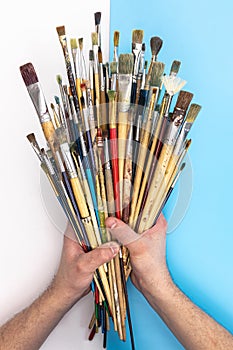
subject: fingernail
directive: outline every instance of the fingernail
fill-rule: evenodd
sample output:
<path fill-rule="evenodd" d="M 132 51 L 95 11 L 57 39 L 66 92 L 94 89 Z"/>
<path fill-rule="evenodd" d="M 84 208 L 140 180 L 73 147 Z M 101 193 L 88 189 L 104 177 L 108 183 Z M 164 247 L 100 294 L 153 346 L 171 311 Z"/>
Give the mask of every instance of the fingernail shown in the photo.
<path fill-rule="evenodd" d="M 117 224 L 116 220 L 112 219 L 111 218 L 111 222 L 110 229 L 111 229 L 115 228 L 117 225 Z"/>
<path fill-rule="evenodd" d="M 119 250 L 119 247 L 117 246 L 112 246 L 110 247 L 114 257 L 115 256 L 116 256 Z"/>

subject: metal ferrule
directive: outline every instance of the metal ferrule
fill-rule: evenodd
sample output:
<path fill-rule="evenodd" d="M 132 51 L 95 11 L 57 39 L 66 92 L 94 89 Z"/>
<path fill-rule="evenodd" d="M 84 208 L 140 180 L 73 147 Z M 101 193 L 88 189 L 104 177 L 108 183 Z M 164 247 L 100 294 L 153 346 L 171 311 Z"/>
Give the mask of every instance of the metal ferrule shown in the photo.
<path fill-rule="evenodd" d="M 53 167 L 51 162 L 46 154 L 42 156 L 44 157 L 43 158 L 44 162 L 46 165 L 51 176 L 54 176 L 55 175 L 55 171 Z"/>
<path fill-rule="evenodd" d="M 118 47 L 116 46 L 114 46 L 113 60 L 114 62 L 118 62 Z"/>
<path fill-rule="evenodd" d="M 56 151 L 56 154 L 59 166 L 62 173 L 66 172 L 65 171 L 65 169 L 60 155 L 59 151 Z"/>
<path fill-rule="evenodd" d="M 135 137 L 135 141 L 140 141 L 140 133 L 142 121 L 142 115 L 138 115 L 137 124 L 136 134 Z"/>
<path fill-rule="evenodd" d="M 80 156 L 78 154 L 78 161 L 81 173 L 82 178 L 85 179 L 86 179 L 86 175 L 84 169 Z"/>
<path fill-rule="evenodd" d="M 68 143 L 64 143 L 60 145 L 60 147 L 64 161 L 66 165 L 67 170 L 70 177 L 71 178 L 76 178 L 77 176 L 76 168 L 75 167 L 70 151 Z"/>
<path fill-rule="evenodd" d="M 193 123 L 185 122 L 182 127 L 179 134 L 175 145 L 174 154 L 177 155 L 178 155 L 182 152 L 185 140 L 191 128 L 192 124 Z"/>
<path fill-rule="evenodd" d="M 132 75 L 130 74 L 119 74 L 118 77 L 118 85 L 119 97 L 118 101 L 119 101 L 118 105 L 120 113 L 121 112 L 126 112 L 129 110 L 130 106 L 131 95 L 132 81 Z"/>
<path fill-rule="evenodd" d="M 169 122 L 169 124 L 167 132 L 163 141 L 163 143 L 165 143 L 169 145 L 175 145 L 179 132 L 180 128 L 182 124 L 185 112 L 181 110 L 180 109 L 180 113 L 177 108 L 175 111 L 175 113 L 173 113 L 172 121 Z"/>
<path fill-rule="evenodd" d="M 132 141 L 133 137 L 133 125 L 131 122 L 128 134 L 128 136 L 126 148 L 126 158 L 131 159 L 132 159 L 133 149 L 133 145 Z"/>
<path fill-rule="evenodd" d="M 47 105 L 45 99 L 44 95 L 39 82 L 37 82 L 37 83 L 29 85 L 27 88 L 29 94 L 31 98 L 37 113 L 39 117 L 41 123 L 47 122 L 51 120 L 51 117 L 49 113 Z"/>
<path fill-rule="evenodd" d="M 111 81 L 111 90 L 112 90 L 116 91 L 117 83 L 117 74 L 112 74 Z"/>
<path fill-rule="evenodd" d="M 144 51 L 141 51 L 139 65 L 139 74 L 142 75 L 144 71 L 145 59 L 145 55 Z"/>
<path fill-rule="evenodd" d="M 98 72 L 98 45 L 93 45 L 94 59 L 94 73 L 97 74 Z"/>
<path fill-rule="evenodd" d="M 135 81 L 136 79 L 136 78 L 139 72 L 140 61 L 140 57 L 142 46 L 142 44 L 136 43 L 134 49 L 132 50 L 135 58 L 134 62 L 134 66 L 133 77 Z"/>
<path fill-rule="evenodd" d="M 81 147 L 83 155 L 83 157 L 86 157 L 87 155 L 87 151 L 85 141 L 83 136 L 83 132 L 80 130 L 79 129 L 79 134 Z"/>
<path fill-rule="evenodd" d="M 105 162 L 104 166 L 106 170 L 111 169 L 110 159 L 108 143 L 108 139 L 106 137 L 104 140 L 104 156 Z"/>
<path fill-rule="evenodd" d="M 83 117 L 84 121 L 85 131 L 89 131 L 90 130 L 89 119 L 89 108 L 84 108 L 83 111 Z"/>

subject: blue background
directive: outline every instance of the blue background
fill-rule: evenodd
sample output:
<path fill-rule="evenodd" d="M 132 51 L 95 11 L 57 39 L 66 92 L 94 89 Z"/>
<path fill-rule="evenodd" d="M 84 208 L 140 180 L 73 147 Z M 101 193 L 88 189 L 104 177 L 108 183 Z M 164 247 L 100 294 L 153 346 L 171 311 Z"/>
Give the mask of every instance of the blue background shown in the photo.
<path fill-rule="evenodd" d="M 190 133 L 193 142 L 189 152 L 193 170 L 193 189 L 189 207 L 180 225 L 167 238 L 167 258 L 170 271 L 177 285 L 198 305 L 233 333 L 233 278 L 232 274 L 233 260 L 232 248 L 233 244 L 232 195 L 232 174 L 233 170 L 232 149 L 232 123 L 233 115 L 231 106 L 233 98 L 232 79 L 232 56 L 233 52 L 232 37 L 233 32 L 232 19 L 233 2 L 229 0 L 219 2 L 194 0 L 188 1 L 181 0 L 171 1 L 139 1 L 111 0 L 111 59 L 113 48 L 113 30 L 120 30 L 120 53 L 131 52 L 132 29 L 144 29 L 147 57 L 149 61 L 151 53 L 149 41 L 152 36 L 160 36 L 163 40 L 163 46 L 158 59 L 166 64 L 166 73 L 168 73 L 173 60 L 178 58 L 182 63 L 179 75 L 188 82 L 184 89 L 194 93 L 194 102 L 202 105 L 202 109 Z M 164 350 L 184 349 L 129 281 L 128 288 L 137 350 L 148 349 Z M 129 334 L 126 343 L 120 342 L 116 333 L 111 332 L 108 343 L 108 350 L 130 349 Z M 172 206 L 170 202 L 165 212 L 170 212 Z"/>

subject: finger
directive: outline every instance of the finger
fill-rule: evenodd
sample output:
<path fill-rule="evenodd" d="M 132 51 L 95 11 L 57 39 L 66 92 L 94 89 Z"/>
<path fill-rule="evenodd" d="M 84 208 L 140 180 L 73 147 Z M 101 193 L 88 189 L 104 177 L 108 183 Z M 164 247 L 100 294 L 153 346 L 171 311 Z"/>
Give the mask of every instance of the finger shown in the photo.
<path fill-rule="evenodd" d="M 133 242 L 137 241 L 140 237 L 140 235 L 136 233 L 126 224 L 122 221 L 113 217 L 108 217 L 105 223 L 108 230 L 113 239 L 116 239 L 119 243 L 124 245 L 126 246 Z"/>
<path fill-rule="evenodd" d="M 116 242 L 111 242 L 104 244 L 89 252 L 82 255 L 83 266 L 86 266 L 89 272 L 94 272 L 97 268 L 105 263 L 106 263 L 116 256 L 118 252 L 120 247 L 119 246 Z"/>

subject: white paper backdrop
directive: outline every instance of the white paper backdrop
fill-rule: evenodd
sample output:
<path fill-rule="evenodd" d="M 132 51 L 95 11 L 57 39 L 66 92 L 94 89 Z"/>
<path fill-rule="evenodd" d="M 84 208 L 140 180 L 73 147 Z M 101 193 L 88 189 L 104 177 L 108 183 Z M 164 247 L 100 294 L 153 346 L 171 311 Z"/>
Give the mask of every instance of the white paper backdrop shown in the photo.
<path fill-rule="evenodd" d="M 19 2 L 5 2 L 0 15 L 1 41 L 0 88 L 1 110 L 1 155 L 0 159 L 1 173 L 0 189 L 1 201 L 0 265 L 0 323 L 4 323 L 9 318 L 32 302 L 47 286 L 55 273 L 59 261 L 62 245 L 62 234 L 66 221 L 59 207 L 55 206 L 52 212 L 57 223 L 57 227 L 50 216 L 51 208 L 45 208 L 41 188 L 44 182 L 42 177 L 42 184 L 39 164 L 26 138 L 27 133 L 34 132 L 40 142 L 44 142 L 38 119 L 19 71 L 19 66 L 32 61 L 44 91 L 49 106 L 59 91 L 55 75 L 60 74 L 65 78 L 65 67 L 61 49 L 56 30 L 56 26 L 65 25 L 68 37 L 84 37 L 84 49 L 86 56 L 91 46 L 91 33 L 94 29 L 94 12 L 101 11 L 102 15 L 101 21 L 103 54 L 104 60 L 108 61 L 109 25 L 109 0 L 67 1 L 44 1 L 34 2 L 27 0 L 23 0 Z M 101 335 L 97 335 L 92 343 L 87 340 L 88 334 L 87 326 L 92 312 L 92 296 L 90 295 L 79 302 L 64 318 L 50 336 L 42 347 L 44 350 L 75 349 L 96 349 L 101 348 L 102 339 Z"/>

